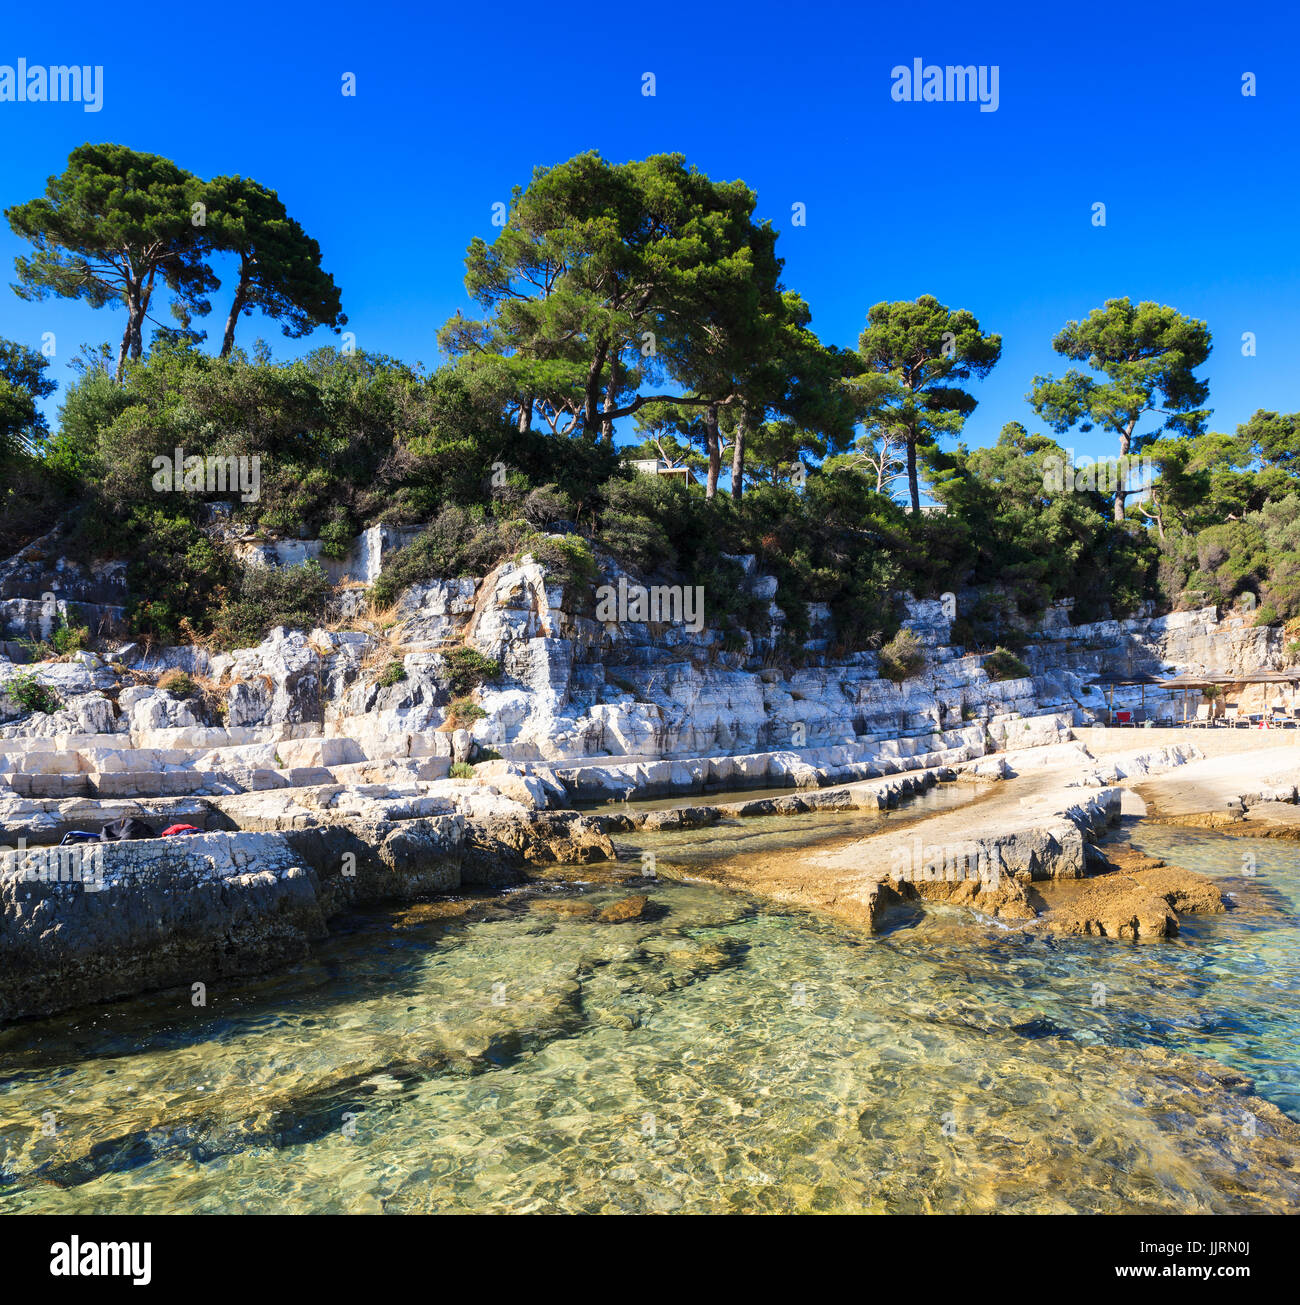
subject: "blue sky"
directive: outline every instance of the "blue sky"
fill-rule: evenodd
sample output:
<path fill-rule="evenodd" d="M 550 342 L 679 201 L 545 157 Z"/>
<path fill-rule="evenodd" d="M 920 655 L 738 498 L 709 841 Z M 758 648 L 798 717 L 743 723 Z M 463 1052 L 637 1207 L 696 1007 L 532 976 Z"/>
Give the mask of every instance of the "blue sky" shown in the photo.
<path fill-rule="evenodd" d="M 1023 398 L 1035 372 L 1064 369 L 1049 343 L 1064 322 L 1115 296 L 1156 299 L 1208 320 L 1216 341 L 1208 367 L 1214 429 L 1230 430 L 1258 407 L 1300 410 L 1300 279 L 1294 255 L 1300 205 L 1296 15 L 1286 4 L 894 5 L 767 2 L 689 6 L 495 3 L 442 10 L 418 3 L 318 3 L 291 13 L 236 1 L 217 8 L 139 4 L 118 24 L 99 6 L 11 9 L 0 32 L 0 63 L 103 65 L 104 108 L 0 102 L 0 206 L 32 198 L 82 141 L 114 141 L 167 156 L 202 176 L 241 172 L 271 186 L 321 244 L 360 347 L 434 364 L 437 326 L 466 301 L 461 259 L 472 235 L 492 236 L 491 207 L 540 165 L 595 147 L 614 160 L 677 150 L 715 179 L 744 178 L 780 231 L 786 284 L 805 295 L 822 339 L 852 346 L 873 303 L 931 293 L 1003 335 L 1003 361 L 976 390 L 981 404 L 967 426 L 968 443 L 989 444 L 1008 419 L 1039 428 Z M 53 300 L 31 305 L 0 289 L 0 334 L 39 347 L 43 331 L 56 332 L 58 380 L 81 343 L 121 337 L 122 312 Z M 894 103 L 890 70 L 919 56 L 927 63 L 999 66 L 1000 105 Z M 333 339 L 285 340 L 272 322 L 243 318 L 239 343 L 264 336 L 281 358 Z M 234 277 L 227 278 L 204 325 L 218 341 Z M 4 226 L 0 247 L 7 282 L 22 244 Z M 1111 452 L 1095 435 L 1065 440 L 1081 453 Z M 356 98 L 340 95 L 342 73 L 357 74 Z M 1258 95 L 1242 97 L 1242 73 L 1257 75 Z M 1092 204 L 1107 204 L 1107 227 L 1092 226 Z M 1256 333 L 1257 356 L 1241 356 L 1244 331 Z M 793 203 L 806 204 L 807 226 L 791 226 Z M 655 97 L 641 95 L 644 72 L 656 76 Z"/>

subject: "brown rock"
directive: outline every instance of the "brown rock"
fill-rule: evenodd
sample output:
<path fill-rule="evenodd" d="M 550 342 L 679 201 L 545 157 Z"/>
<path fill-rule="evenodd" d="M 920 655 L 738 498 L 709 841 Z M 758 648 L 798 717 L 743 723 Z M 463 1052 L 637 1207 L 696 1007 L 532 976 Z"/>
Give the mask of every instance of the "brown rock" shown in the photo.
<path fill-rule="evenodd" d="M 922 900 L 966 907 L 997 918 L 1024 920 L 1035 919 L 1037 912 L 1029 900 L 1026 885 L 1009 873 L 995 877 L 948 880 L 920 880 L 911 885 Z"/>
<path fill-rule="evenodd" d="M 648 831 L 654 831 L 680 829 L 683 825 L 683 814 L 680 809 L 671 808 L 648 811 L 639 823 L 641 828 Z"/>
<path fill-rule="evenodd" d="M 1139 872 L 1132 877 L 1164 900 L 1179 914 L 1196 913 L 1223 913 L 1226 908 L 1221 892 L 1210 878 L 1174 866 L 1160 866 Z"/>
<path fill-rule="evenodd" d="M 1052 931 L 1067 935 L 1086 935 L 1134 939 L 1163 938 L 1178 932 L 1178 913 L 1219 913 L 1226 910 L 1222 896 L 1212 879 L 1153 858 L 1127 844 L 1113 844 L 1101 849 L 1107 863 L 1116 869 L 1095 879 L 1076 898 L 1049 911 L 1044 921 Z"/>
<path fill-rule="evenodd" d="M 610 904 L 600 912 L 598 919 L 605 923 L 622 922 L 640 919 L 648 904 L 648 898 L 643 895 L 632 895 Z"/>
<path fill-rule="evenodd" d="M 532 909 L 548 911 L 557 914 L 577 918 L 591 916 L 594 912 L 594 908 L 591 904 L 581 901 L 563 898 L 537 898 L 532 900 L 530 904 Z"/>
<path fill-rule="evenodd" d="M 420 925 L 441 920 L 458 918 L 468 914 L 473 904 L 466 901 L 438 901 L 411 905 L 395 914 L 392 922 L 397 927 Z"/>
<path fill-rule="evenodd" d="M 614 860 L 613 844 L 594 819 L 572 811 L 540 811 L 530 813 L 526 819 L 507 817 L 472 821 L 466 827 L 461 863 L 462 882 L 472 884 L 498 884 L 518 881 L 522 868 L 554 864 L 585 864 Z"/>
<path fill-rule="evenodd" d="M 1068 936 L 1082 935 L 1139 940 L 1167 937 L 1177 932 L 1177 917 L 1166 901 L 1145 888 L 1132 876 L 1111 873 L 1092 883 L 1070 903 L 1052 909 L 1045 917 L 1045 923 L 1052 932 Z"/>

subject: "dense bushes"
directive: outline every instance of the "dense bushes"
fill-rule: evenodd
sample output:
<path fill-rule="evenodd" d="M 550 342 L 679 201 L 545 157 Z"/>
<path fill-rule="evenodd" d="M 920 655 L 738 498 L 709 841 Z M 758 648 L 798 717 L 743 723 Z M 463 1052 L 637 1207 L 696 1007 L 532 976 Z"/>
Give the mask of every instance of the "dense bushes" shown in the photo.
<path fill-rule="evenodd" d="M 169 643 L 183 642 L 194 635 L 206 632 L 222 595 L 238 583 L 239 569 L 223 545 L 209 537 L 191 517 L 146 504 L 133 508 L 123 521 L 81 519 L 80 538 L 90 551 L 107 536 L 107 551 L 128 557 L 127 581 L 131 599 L 127 617 L 133 631 Z"/>
<path fill-rule="evenodd" d="M 588 545 L 579 537 L 554 537 L 540 534 L 526 520 L 494 518 L 480 505 L 465 507 L 452 504 L 443 508 L 420 535 L 407 546 L 385 560 L 382 572 L 372 587 L 372 598 L 379 607 L 390 606 L 406 587 L 442 578 L 485 575 L 504 560 L 530 554 L 563 585 L 590 585 L 599 572 Z"/>
<path fill-rule="evenodd" d="M 531 534 L 531 528 L 521 521 L 501 522 L 487 515 L 483 506 L 465 507 L 453 504 L 444 507 L 414 541 L 385 560 L 382 572 L 372 587 L 373 600 L 380 606 L 389 606 L 409 585 L 429 582 L 434 579 L 484 575 L 506 557 L 511 556 L 522 541 Z"/>
<path fill-rule="evenodd" d="M 242 572 L 232 592 L 224 597 L 213 618 L 212 635 L 218 645 L 226 648 L 254 646 L 272 627 L 283 626 L 309 630 L 323 621 L 331 588 L 324 572 L 316 561 L 309 561 L 300 565 L 282 568 L 250 567 Z"/>
<path fill-rule="evenodd" d="M 903 545 L 903 513 L 853 472 L 810 476 L 802 494 L 789 487 L 761 485 L 750 490 L 738 505 L 729 495 L 711 501 L 679 480 L 640 476 L 608 486 L 606 507 L 600 514 L 597 540 L 614 555 L 642 571 L 669 573 L 705 587 L 709 623 L 722 624 L 729 618 L 749 630 L 764 627 L 766 603 L 748 598 L 739 567 L 727 555 L 756 554 L 764 571 L 778 578 L 777 602 L 787 614 L 790 642 L 800 642 L 807 632 L 806 602 L 830 604 L 845 647 L 866 647 L 894 625 L 892 592 L 905 581 L 905 572 L 890 549 Z"/>
<path fill-rule="evenodd" d="M 732 649 L 743 645 L 742 631 L 767 632 L 767 600 L 754 597 L 734 556 L 751 553 L 778 584 L 776 600 L 788 617 L 780 656 L 797 658 L 808 631 L 807 603 L 829 605 L 837 632 L 831 653 L 879 647 L 898 628 L 897 594 L 962 594 L 954 638 L 979 648 L 1018 647 L 1026 625 L 1056 600 L 1073 598 L 1075 620 L 1128 616 L 1162 594 L 1168 605 L 1255 600 L 1260 621 L 1300 616 L 1300 419 L 1261 412 L 1235 434 L 1161 440 L 1151 448 L 1161 476 L 1157 494 L 1115 524 L 1105 493 L 1045 493 L 1044 463 L 1063 452 L 1053 440 L 1010 423 L 992 449 L 920 450 L 939 513 L 912 516 L 880 492 L 851 455 L 829 457 L 797 488 L 765 463 L 761 438 L 750 448 L 755 477 L 738 503 L 724 490 L 712 501 L 677 478 L 641 476 L 621 467 L 614 445 L 596 436 L 519 429 L 493 375 L 457 365 L 427 375 L 389 358 L 324 350 L 285 366 L 237 352 L 226 362 L 168 340 L 131 366 L 121 386 L 92 362 L 64 397 L 57 435 L 32 443 L 32 404 L 18 404 L 0 467 L 0 548 L 13 552 L 75 504 L 73 553 L 127 560 L 132 632 L 168 642 L 207 637 L 220 644 L 256 642 L 274 624 L 312 625 L 324 618 L 330 588 L 320 567 L 244 572 L 223 538 L 239 533 L 320 538 L 325 558 L 343 558 L 362 529 L 377 522 L 423 526 L 413 544 L 388 558 L 371 596 L 386 607 L 411 583 L 485 573 L 505 560 L 531 553 L 578 604 L 598 576 L 596 549 L 650 580 L 704 586 L 706 618 Z M 154 484 L 154 459 L 188 456 L 258 459 L 257 494 L 234 485 L 199 493 L 160 491 Z"/>
<path fill-rule="evenodd" d="M 1073 597 L 1076 621 L 1129 616 L 1156 591 L 1157 543 L 1139 521 L 1112 522 L 1107 497 L 1097 491 L 1045 492 L 1045 461 L 1063 452 L 1049 437 L 1029 434 L 1017 423 L 1010 423 L 992 448 L 944 453 L 929 449 L 926 459 L 936 497 L 947 511 L 923 518 L 913 532 L 922 546 L 917 567 L 929 582 L 917 588 L 936 592 L 997 587 L 977 610 L 961 613 L 976 643 L 988 644 L 1006 636 L 1019 620 L 1036 618 L 1051 602 Z"/>
<path fill-rule="evenodd" d="M 999 647 L 983 658 L 983 668 L 993 681 L 1002 681 L 1029 677 L 1031 673 L 1030 667 L 1018 656 L 1005 648 Z"/>
<path fill-rule="evenodd" d="M 56 656 L 64 657 L 87 648 L 91 641 L 91 634 L 88 626 L 71 626 L 65 614 L 60 614 L 59 622 L 51 633 L 50 643 Z"/>
<path fill-rule="evenodd" d="M 4 692 L 14 703 L 31 712 L 39 712 L 45 714 L 53 714 L 61 708 L 62 702 L 54 690 L 38 681 L 30 672 L 13 676 L 5 686 Z"/>
<path fill-rule="evenodd" d="M 467 646 L 459 646 L 444 654 L 443 659 L 447 669 L 449 688 L 453 697 L 460 698 L 467 695 L 485 681 L 497 678 L 500 674 L 500 665 Z"/>
<path fill-rule="evenodd" d="M 1300 495 L 1294 494 L 1264 504 L 1259 511 L 1246 514 L 1243 519 L 1207 527 L 1190 539 L 1184 535 L 1177 540 L 1186 549 L 1189 542 L 1195 546 L 1194 558 L 1186 557 L 1188 572 L 1182 596 L 1189 601 L 1203 601 L 1229 606 L 1246 594 L 1256 606 L 1257 623 L 1271 623 L 1300 614 Z"/>
<path fill-rule="evenodd" d="M 6 558 L 47 531 L 76 500 L 64 478 L 55 474 L 39 460 L 22 454 L 6 455 L 0 452 L 0 559 Z"/>

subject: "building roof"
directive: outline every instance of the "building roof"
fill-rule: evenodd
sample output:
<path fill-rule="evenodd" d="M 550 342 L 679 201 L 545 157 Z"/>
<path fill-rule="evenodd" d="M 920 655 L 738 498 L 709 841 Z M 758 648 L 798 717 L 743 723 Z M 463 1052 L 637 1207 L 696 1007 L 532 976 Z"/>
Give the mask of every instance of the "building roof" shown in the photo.
<path fill-rule="evenodd" d="M 1137 672 L 1130 674 L 1107 673 L 1090 680 L 1088 684 L 1106 687 L 1115 687 L 1147 685 L 1167 689 L 1199 688 L 1215 684 L 1223 685 L 1274 684 L 1300 684 L 1300 667 L 1286 671 L 1228 672 L 1219 670 L 1182 674 L 1170 677 L 1157 677 L 1144 672 Z"/>

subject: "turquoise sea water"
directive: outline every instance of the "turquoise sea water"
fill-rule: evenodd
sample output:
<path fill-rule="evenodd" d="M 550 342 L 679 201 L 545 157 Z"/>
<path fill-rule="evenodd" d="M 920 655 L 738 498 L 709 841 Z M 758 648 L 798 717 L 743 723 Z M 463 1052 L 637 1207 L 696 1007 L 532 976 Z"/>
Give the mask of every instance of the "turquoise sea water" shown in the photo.
<path fill-rule="evenodd" d="M 462 900 L 464 915 L 439 919 L 440 905 L 364 913 L 346 919 L 304 965 L 263 979 L 210 986 L 208 1007 L 195 1009 L 184 989 L 0 1031 L 0 1212 L 214 1211 L 1206 1211 L 1295 1209 L 1300 1190 L 1296 1151 L 1238 1082 L 1217 1083 L 1189 1057 L 1207 1057 L 1256 1081 L 1258 1095 L 1299 1119 L 1300 849 L 1284 843 L 1140 826 L 1133 840 L 1147 851 L 1220 878 L 1239 908 L 1220 916 L 1188 919 L 1178 940 L 1144 945 L 1029 935 L 954 909 L 902 911 L 876 936 L 715 888 L 672 881 L 709 858 L 761 855 L 852 824 L 806 816 L 639 837 L 620 846 L 629 877 L 652 846 L 660 877 L 619 882 L 596 870 L 502 894 Z M 644 919 L 604 924 L 590 912 L 635 891 L 650 898 Z"/>

